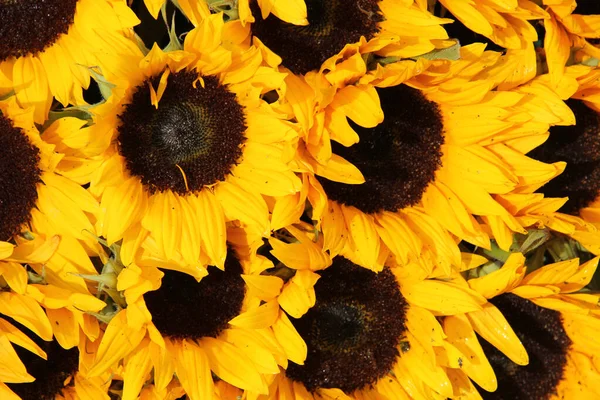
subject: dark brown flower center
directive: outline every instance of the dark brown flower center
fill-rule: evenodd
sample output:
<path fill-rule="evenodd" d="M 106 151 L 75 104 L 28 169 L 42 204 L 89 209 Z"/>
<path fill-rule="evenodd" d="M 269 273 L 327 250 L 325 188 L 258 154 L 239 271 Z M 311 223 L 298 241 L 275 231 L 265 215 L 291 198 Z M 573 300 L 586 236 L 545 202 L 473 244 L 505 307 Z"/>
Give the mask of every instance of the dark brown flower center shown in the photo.
<path fill-rule="evenodd" d="M 119 134 L 120 152 L 126 159 L 127 167 L 131 174 L 138 176 L 150 192 L 170 190 L 182 194 L 199 191 L 206 186 L 224 180 L 241 157 L 246 127 L 243 107 L 239 104 L 234 93 L 212 76 L 203 77 L 204 88 L 198 80 L 199 76 L 196 72 L 183 71 L 169 76 L 166 89 L 156 109 L 151 103 L 150 90 L 147 81 L 136 88 L 131 101 L 119 117 L 120 121 Z M 158 87 L 159 75 L 150 80 L 154 88 Z"/>
<path fill-rule="evenodd" d="M 13 57 L 19 57 L 30 54 L 35 55 L 55 43 L 61 35 L 66 34 L 73 23 L 77 4 L 77 0 L 0 0 L 0 61 Z"/>
<path fill-rule="evenodd" d="M 417 204 L 428 186 L 434 180 L 436 171 L 441 165 L 441 146 L 444 141 L 442 117 L 437 104 L 426 99 L 420 91 L 405 85 L 401 85 L 377 90 L 385 117 L 384 121 L 374 128 L 364 128 L 350 122 L 351 125 L 360 136 L 360 142 L 347 148 L 333 142 L 333 152 L 343 157 L 358 167 L 365 177 L 365 183 L 358 185 L 343 184 L 318 177 L 329 198 L 343 204 L 353 206 L 366 213 L 377 213 L 385 210 L 393 212 Z"/>
<path fill-rule="evenodd" d="M 282 57 L 284 66 L 297 74 L 304 74 L 312 70 L 319 70 L 322 63 L 342 50 L 345 45 L 358 42 L 362 35 L 368 40 L 374 37 L 379 32 L 378 23 L 383 20 L 377 0 L 306 0 L 309 25 L 305 26 L 298 26 L 284 22 L 272 15 L 263 20 L 257 1 L 253 0 L 251 4 L 252 13 L 256 21 L 252 26 L 252 33 L 256 36 L 269 48 Z"/>
<path fill-rule="evenodd" d="M 38 199 L 37 185 L 40 181 L 41 171 L 38 165 L 40 159 L 39 150 L 31 144 L 24 131 L 14 126 L 12 121 L 0 112 L 0 240 L 5 242 L 21 231 L 22 225 L 28 223 L 31 218 L 31 211 Z"/>
<path fill-rule="evenodd" d="M 530 360 L 528 366 L 521 366 L 514 363 L 489 343 L 481 339 L 482 347 L 496 374 L 498 381 L 498 388 L 496 392 L 490 393 L 480 390 L 483 399 L 546 400 L 551 398 L 562 378 L 567 360 L 567 355 L 571 342 L 564 329 L 561 316 L 559 312 L 540 307 L 530 301 L 513 294 L 504 294 L 490 300 L 503 314 L 527 351 Z"/>
<path fill-rule="evenodd" d="M 600 14 L 600 2 L 596 0 L 577 0 L 577 6 L 573 12 L 573 14 L 590 15 L 596 15 Z"/>
<path fill-rule="evenodd" d="M 566 102 L 574 112 L 576 119 L 576 125 L 570 126 L 554 126 L 550 128 L 550 138 L 543 144 L 528 155 L 538 160 L 549 163 L 559 161 L 567 161 L 567 167 L 563 173 L 549 182 L 538 191 L 545 193 L 545 197 L 570 197 L 560 211 L 577 215 L 581 209 L 590 205 L 600 193 L 600 114 L 586 106 L 582 101 L 571 99 Z"/>
<path fill-rule="evenodd" d="M 308 345 L 308 356 L 303 366 L 291 363 L 285 373 L 290 379 L 301 382 L 311 391 L 321 388 L 339 388 L 348 393 L 365 388 L 387 374 L 391 370 L 399 355 L 398 345 L 405 331 L 405 315 L 407 306 L 392 272 L 388 268 L 377 274 L 338 256 L 330 267 L 320 273 L 321 277 L 315 286 L 317 302 L 301 319 L 291 321 Z"/>
<path fill-rule="evenodd" d="M 209 274 L 199 282 L 192 276 L 178 271 L 164 270 L 165 275 L 158 290 L 149 292 L 144 295 L 146 305 L 152 316 L 152 321 L 162 334 L 173 339 L 199 339 L 203 337 L 216 337 L 228 326 L 228 322 L 240 313 L 245 293 L 245 284 L 241 277 L 242 269 L 240 264 L 233 251 L 229 249 L 224 271 L 212 266 L 208 268 Z"/>

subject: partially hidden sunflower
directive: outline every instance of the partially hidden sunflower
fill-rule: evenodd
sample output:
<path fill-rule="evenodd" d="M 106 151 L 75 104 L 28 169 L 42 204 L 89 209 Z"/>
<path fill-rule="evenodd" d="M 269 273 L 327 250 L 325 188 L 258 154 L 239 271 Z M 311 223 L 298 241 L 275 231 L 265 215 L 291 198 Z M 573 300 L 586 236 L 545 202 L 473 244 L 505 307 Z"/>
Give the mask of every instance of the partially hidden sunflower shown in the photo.
<path fill-rule="evenodd" d="M 76 292 L 61 288 L 47 282 L 43 273 L 39 275 L 35 272 L 52 258 L 58 246 L 59 237 L 55 236 L 45 243 L 40 244 L 41 237 L 30 241 L 39 243 L 26 243 L 14 248 L 4 244 L 0 262 L 0 338 L 3 353 L 0 376 L 0 395 L 4 400 L 35 399 L 47 400 L 79 398 L 105 399 L 110 381 L 109 375 L 93 378 L 86 377 L 87 366 L 93 359 L 93 343 L 100 334 L 98 321 L 90 314 L 101 310 L 106 304 L 87 292 Z"/>
<path fill-rule="evenodd" d="M 600 186 L 599 182 L 600 176 L 600 141 L 597 136 L 600 131 L 600 100 L 597 95 L 600 91 L 600 72 L 596 69 L 580 65 L 566 67 L 555 89 L 574 113 L 576 122 L 571 125 L 550 127 L 548 140 L 540 146 L 529 153 L 530 157 L 545 162 L 566 162 L 566 167 L 563 173 L 536 190 L 536 193 L 524 192 L 522 194 L 505 196 L 501 200 L 506 206 L 513 209 L 524 220 L 529 219 L 536 222 L 539 227 L 546 227 L 561 234 L 569 235 L 589 251 L 595 254 L 600 254 Z M 542 85 L 553 88 L 549 74 L 535 78 Z"/>
<path fill-rule="evenodd" d="M 24 107 L 35 106 L 34 118 L 36 123 L 41 124 L 45 121 L 54 96 L 64 107 L 70 104 L 85 105 L 82 90 L 88 88 L 90 81 L 90 67 L 96 66 L 101 57 L 110 57 L 112 48 L 120 46 L 127 36 L 132 34 L 131 28 L 139 22 L 136 16 L 127 6 L 125 0 L 46 0 L 42 2 L 35 0 L 3 1 L 0 5 L 0 36 L 2 40 L 0 47 L 0 95 L 14 91 L 19 104 Z"/>
<path fill-rule="evenodd" d="M 208 16 L 212 12 L 223 11 L 227 13 L 229 18 L 236 17 L 244 25 L 248 22 L 255 22 L 250 10 L 250 2 L 256 0 L 239 0 L 241 1 L 227 0 L 218 2 L 202 0 L 171 0 L 188 18 L 194 25 L 198 25 L 202 19 Z M 259 5 L 263 19 L 272 14 L 281 20 L 296 25 L 307 25 L 307 8 L 304 0 L 260 0 Z M 152 16 L 157 19 L 161 8 L 170 0 L 144 0 L 144 3 Z"/>
<path fill-rule="evenodd" d="M 86 282 L 76 274 L 96 273 L 87 253 L 97 251 L 98 245 L 94 237 L 93 215 L 98 212 L 99 204 L 79 183 L 89 182 L 89 167 L 78 156 L 82 153 L 94 153 L 90 149 L 80 150 L 88 143 L 93 143 L 85 126 L 86 122 L 72 117 L 58 119 L 48 124 L 40 132 L 34 123 L 34 108 L 22 109 L 13 96 L 0 103 L 0 243 L 15 254 L 35 253 L 37 247 L 42 254 L 45 246 L 54 245 L 55 251 L 47 261 L 30 264 L 38 274 L 44 273 L 45 279 L 53 285 L 76 292 L 87 293 Z"/>
<path fill-rule="evenodd" d="M 466 286 L 448 280 L 425 279 L 415 264 L 400 266 L 390 264 L 377 273 L 361 267 L 341 256 L 319 256 L 316 250 L 322 250 L 323 236 L 316 237 L 310 224 L 301 223 L 286 229 L 287 233 L 271 239 L 272 254 L 282 262 L 278 266 L 282 275 L 287 275 L 287 282 L 278 300 L 283 307 L 289 297 L 293 299 L 284 310 L 290 314 L 290 320 L 308 347 L 308 355 L 303 365 L 291 362 L 286 370 L 272 377 L 269 394 L 258 399 L 389 399 L 446 399 L 453 395 L 453 384 L 438 359 L 447 349 L 456 361 L 462 354 L 448 344 L 446 335 L 436 317 L 449 316 L 482 310 L 486 302 L 485 298 Z M 466 255 L 465 264 L 471 264 L 471 258 Z M 465 365 L 472 361 L 465 358 Z"/>
<path fill-rule="evenodd" d="M 441 25 L 452 21 L 448 19 L 438 18 L 429 13 L 423 1 L 403 0 L 353 0 L 349 2 L 338 1 L 310 0 L 306 1 L 308 25 L 295 25 L 275 16 L 266 17 L 264 1 L 249 0 L 254 22 L 244 26 L 240 22 L 234 32 L 238 31 L 241 36 L 245 34 L 254 45 L 273 53 L 278 62 L 285 68 L 298 75 L 303 75 L 312 71 L 319 72 L 339 71 L 330 75 L 331 80 L 340 80 L 341 76 L 365 70 L 365 61 L 361 59 L 361 54 L 374 53 L 384 57 L 397 57 L 406 58 L 424 54 L 438 48 L 444 48 L 453 44 Z M 346 58 L 351 59 L 338 66 Z"/>
<path fill-rule="evenodd" d="M 502 64 L 501 53 L 484 51 L 485 44 L 462 47 L 460 61 L 404 61 L 380 67 L 334 93 L 324 113 L 324 120 L 335 121 L 336 137 L 331 140 L 324 135 L 314 149 L 332 146 L 330 161 L 321 161 L 308 149 L 309 145 L 300 141 L 298 148 L 298 169 L 306 171 L 304 192 L 311 205 L 311 217 L 323 231 L 326 249 L 333 255 L 341 254 L 368 268 L 379 270 L 390 253 L 401 263 L 421 262 L 424 267 L 439 266 L 449 272 L 452 265 L 460 265 L 460 254 L 455 242 L 455 237 L 487 249 L 491 237 L 512 243 L 512 232 L 525 232 L 518 220 L 494 196 L 540 186 L 563 170 L 564 164 L 546 164 L 534 161 L 523 154 L 545 140 L 549 125 L 572 123 L 573 115 L 559 97 L 544 86 L 540 88 L 523 87 L 508 91 L 494 90 L 502 76 L 497 66 Z M 309 107 L 298 119 L 311 112 Z"/>
<path fill-rule="evenodd" d="M 276 276 L 261 275 L 262 270 L 274 267 L 266 258 L 257 256 L 247 242 L 247 235 L 233 227 L 229 236 L 240 243 L 230 243 L 223 271 L 211 265 L 200 280 L 168 265 L 160 269 L 149 264 L 144 265 L 115 263 L 97 279 L 102 281 L 118 307 L 104 331 L 90 375 L 97 376 L 109 371 L 117 374 L 123 382 L 123 399 L 137 399 L 143 386 L 147 388 L 146 395 L 154 394 L 162 398 L 182 390 L 192 400 L 212 399 L 216 391 L 237 392 L 241 389 L 250 395 L 268 394 L 267 378 L 288 367 L 288 359 L 302 365 L 306 356 L 306 346 L 286 316 L 280 309 L 277 299 L 284 281 Z M 228 386 L 217 382 L 224 381 Z"/>
<path fill-rule="evenodd" d="M 600 395 L 597 385 L 600 377 L 596 356 L 600 346 L 596 332 L 600 324 L 599 295 L 582 289 L 591 281 L 598 264 L 598 257 L 580 265 L 578 258 L 550 264 L 529 273 L 523 256 L 518 252 L 508 258 L 502 267 L 482 277 L 468 280 L 466 284 L 488 300 L 482 310 L 446 318 L 443 322 L 444 330 L 452 345 L 472 349 L 464 354 L 477 354 L 489 360 L 485 368 L 469 369 L 456 367 L 448 373 L 453 377 L 456 398 L 479 398 L 474 387 L 463 377 L 468 376 L 483 389 L 479 393 L 484 399 L 592 399 Z M 497 389 L 487 386 L 484 376 L 486 370 L 497 378 Z"/>
<path fill-rule="evenodd" d="M 455 22 L 446 26 L 449 36 L 460 40 L 462 44 L 469 44 L 475 41 L 479 42 L 486 38 L 498 47 L 506 51 L 505 64 L 503 68 L 510 72 L 501 84 L 501 88 L 510 88 L 515 87 L 535 77 L 537 66 L 537 58 L 533 43 L 538 41 L 538 34 L 535 27 L 536 20 L 545 20 L 550 18 L 547 12 L 535 1 L 528 0 L 520 1 L 509 1 L 487 0 L 478 1 L 456 0 L 439 0 L 435 10 L 435 14 L 447 18 L 457 18 Z"/>
<path fill-rule="evenodd" d="M 563 74 L 566 63 L 574 58 L 580 62 L 590 57 L 600 59 L 600 49 L 597 45 L 600 38 L 600 3 L 593 0 L 562 0 L 558 1 L 544 0 L 543 3 L 551 17 L 543 22 L 546 32 L 544 42 L 544 50 L 549 70 L 552 80 L 552 84 L 556 85 Z"/>
<path fill-rule="evenodd" d="M 110 245 L 122 239 L 124 246 L 148 236 L 158 244 L 161 260 L 183 258 L 188 265 L 207 263 L 222 268 L 226 257 L 225 222 L 238 220 L 262 233 L 269 233 L 269 214 L 267 205 L 262 195 L 281 196 L 297 193 L 303 185 L 287 163 L 293 157 L 293 147 L 297 134 L 285 115 L 278 113 L 261 97 L 264 93 L 281 89 L 285 75 L 262 64 L 263 58 L 259 51 L 248 51 L 234 54 L 222 45 L 224 23 L 221 13 L 202 20 L 198 27 L 187 34 L 182 51 L 164 52 L 156 46 L 144 57 L 140 51 L 125 56 L 130 57 L 134 68 L 108 72 L 121 77 L 109 101 L 93 109 L 96 124 L 91 128 L 96 137 L 103 138 L 104 148 L 103 161 L 93 178 L 89 190 L 101 201 L 97 225 L 99 236 L 105 237 Z"/>

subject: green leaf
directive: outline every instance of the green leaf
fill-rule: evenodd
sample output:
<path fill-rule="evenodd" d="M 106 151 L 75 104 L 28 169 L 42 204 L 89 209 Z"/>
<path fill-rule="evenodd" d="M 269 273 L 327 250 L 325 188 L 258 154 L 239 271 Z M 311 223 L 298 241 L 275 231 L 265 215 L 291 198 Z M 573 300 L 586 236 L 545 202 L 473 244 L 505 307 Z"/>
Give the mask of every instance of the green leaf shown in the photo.
<path fill-rule="evenodd" d="M 455 44 L 447 48 L 443 49 L 436 49 L 432 51 L 416 57 L 413 57 L 413 59 L 424 58 L 430 60 L 460 60 L 460 49 L 461 47 L 458 39 Z"/>
<path fill-rule="evenodd" d="M 15 91 L 13 90 L 12 90 L 4 95 L 0 96 L 0 101 L 2 101 L 6 100 L 12 96 L 15 95 Z"/>
<path fill-rule="evenodd" d="M 175 24 L 175 13 L 173 13 L 172 18 L 171 27 L 169 28 L 167 24 L 169 35 L 170 40 L 168 44 L 163 50 L 166 52 L 172 51 L 183 50 L 183 46 L 176 33 Z M 163 14 L 163 17 L 166 21 L 166 14 Z"/>
<path fill-rule="evenodd" d="M 92 77 L 97 83 L 99 87 L 102 96 L 105 101 L 111 96 L 113 88 L 117 86 L 116 85 L 106 80 L 107 79 L 103 76 L 99 67 L 91 67 L 87 69 L 89 70 Z"/>
<path fill-rule="evenodd" d="M 72 117 L 87 121 L 86 127 L 93 125 L 93 114 L 89 110 L 90 106 L 73 106 L 67 108 L 56 111 L 50 111 L 47 119 L 40 129 L 41 133 L 45 130 L 54 122 L 59 119 L 68 117 Z"/>

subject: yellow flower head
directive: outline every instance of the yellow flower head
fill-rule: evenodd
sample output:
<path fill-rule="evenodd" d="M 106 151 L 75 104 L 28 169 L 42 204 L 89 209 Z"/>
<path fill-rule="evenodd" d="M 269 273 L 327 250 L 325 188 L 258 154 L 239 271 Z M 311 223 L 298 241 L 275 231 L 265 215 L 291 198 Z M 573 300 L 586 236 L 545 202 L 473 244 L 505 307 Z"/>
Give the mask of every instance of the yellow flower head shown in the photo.
<path fill-rule="evenodd" d="M 19 104 L 24 107 L 35 106 L 34 118 L 36 123 L 44 123 L 54 97 L 64 106 L 71 104 L 85 105 L 81 90 L 88 87 L 90 83 L 90 72 L 88 68 L 96 65 L 101 58 L 114 57 L 113 49 L 120 46 L 132 32 L 131 28 L 140 22 L 124 0 L 57 0 L 47 1 L 41 4 L 34 0 L 25 1 L 4 1 L 0 6 L 0 18 L 2 22 L 0 35 L 3 39 L 0 45 L 0 95 L 14 90 Z"/>
<path fill-rule="evenodd" d="M 472 395 L 475 389 L 463 378 L 465 373 L 485 391 L 497 391 L 499 396 L 519 399 L 534 398 L 560 399 L 573 398 L 595 398 L 598 394 L 596 385 L 600 372 L 592 361 L 600 345 L 594 333 L 600 323 L 599 295 L 581 291 L 591 280 L 598 264 L 598 257 L 580 265 L 578 259 L 551 264 L 526 274 L 525 259 L 520 253 L 511 255 L 501 268 L 482 277 L 468 280 L 469 287 L 488 299 L 482 310 L 468 313 L 452 320 L 444 319 L 444 329 L 448 337 L 454 337 L 451 343 L 456 346 L 460 344 L 480 354 L 484 354 L 482 365 L 474 369 L 453 370 L 451 375 L 455 376 L 455 392 L 464 396 Z M 464 338 L 470 336 L 476 339 L 468 343 Z M 475 331 L 483 340 L 479 341 L 475 338 Z"/>
<path fill-rule="evenodd" d="M 509 193 L 537 188 L 560 172 L 565 164 L 542 164 L 524 155 L 545 140 L 549 125 L 572 123 L 573 115 L 559 97 L 546 87 L 533 85 L 507 91 L 494 90 L 502 79 L 503 55 L 484 51 L 484 45 L 472 45 L 461 48 L 461 59 L 457 61 L 404 61 L 380 67 L 332 94 L 327 103 L 316 105 L 306 98 L 292 104 L 300 120 L 310 114 L 321 121 L 304 133 L 304 141 L 298 145 L 298 168 L 307 171 L 307 197 L 312 205 L 312 217 L 323 230 L 325 247 L 333 255 L 341 254 L 368 268 L 379 271 L 390 253 L 398 263 L 421 262 L 426 269 L 434 265 L 449 273 L 451 266 L 460 266 L 460 256 L 454 237 L 488 248 L 490 237 L 509 247 L 513 232 L 524 232 L 523 225 L 495 198 Z"/>
<path fill-rule="evenodd" d="M 121 79 L 108 102 L 95 109 L 96 124 L 90 129 L 105 142 L 103 161 L 91 182 L 90 191 L 102 201 L 97 225 L 98 231 L 111 244 L 123 238 L 125 246 L 148 237 L 156 242 L 159 257 L 165 260 L 183 259 L 187 265 L 208 263 L 223 268 L 226 255 L 225 232 L 227 222 L 238 220 L 263 234 L 269 232 L 268 208 L 262 195 L 282 196 L 298 192 L 303 184 L 288 165 L 296 132 L 283 114 L 279 114 L 260 96 L 264 93 L 281 89 L 285 75 L 262 64 L 263 56 L 256 48 L 234 53 L 222 45 L 224 24 L 220 13 L 206 19 L 186 36 L 183 51 L 164 52 L 155 46 L 144 58 L 140 51 L 129 55 L 134 61 L 135 68 L 109 72 Z"/>
<path fill-rule="evenodd" d="M 14 262 L 28 263 L 41 275 L 43 270 L 46 281 L 59 287 L 83 293 L 87 292 L 85 282 L 74 274 L 94 273 L 94 268 L 86 252 L 99 246 L 93 235 L 92 215 L 98 212 L 98 202 L 78 184 L 89 182 L 90 165 L 94 166 L 95 161 L 86 162 L 80 157 L 84 154 L 96 154 L 93 149 L 81 149 L 90 141 L 89 130 L 83 126 L 87 122 L 71 117 L 58 119 L 45 125 L 41 135 L 33 120 L 33 108 L 23 109 L 17 105 L 15 98 L 0 102 L 0 135 L 2 143 L 0 154 L 0 194 L 0 243 L 7 252 L 6 257 Z"/>
<path fill-rule="evenodd" d="M 504 79 L 500 85 L 501 90 L 515 87 L 530 80 L 536 75 L 537 59 L 534 43 L 539 39 L 535 26 L 538 20 L 549 18 L 548 13 L 534 1 L 528 0 L 522 1 L 512 0 L 508 1 L 488 0 L 476 1 L 454 0 L 439 0 L 435 13 L 445 18 L 456 18 L 455 22 L 446 26 L 449 36 L 460 40 L 465 45 L 475 41 L 482 42 L 475 36 L 480 35 L 506 50 L 506 61 L 503 68 L 510 73 Z M 464 35 L 466 26 L 466 32 L 472 31 L 476 34 Z"/>
<path fill-rule="evenodd" d="M 278 299 L 281 306 L 291 317 L 291 322 L 308 346 L 308 357 L 302 366 L 292 362 L 279 376 L 272 377 L 268 399 L 329 399 L 412 398 L 419 399 L 452 397 L 452 382 L 439 362 L 439 357 L 451 358 L 454 366 L 462 355 L 465 365 L 471 361 L 450 345 L 436 317 L 450 316 L 478 311 L 486 304 L 486 299 L 462 282 L 455 280 L 422 279 L 415 264 L 399 267 L 385 267 L 379 274 L 360 267 L 344 257 L 338 256 L 331 259 L 322 250 L 322 237 L 316 237 L 308 224 L 299 223 L 286 229 L 288 234 L 278 233 L 279 238 L 270 238 L 271 253 L 282 262 L 275 274 L 284 276 L 287 281 Z"/>
<path fill-rule="evenodd" d="M 14 248 L 5 244 L 0 258 L 0 333 L 3 356 L 0 367 L 0 394 L 2 398 L 17 399 L 15 393 L 23 398 L 53 398 L 60 395 L 67 397 L 76 393 L 89 392 L 90 399 L 103 399 L 110 383 L 107 375 L 89 380 L 85 375 L 88 365 L 93 359 L 94 343 L 100 334 L 98 321 L 89 314 L 100 311 L 106 304 L 90 294 L 85 287 L 80 292 L 65 288 L 69 283 L 63 283 L 61 288 L 47 281 L 62 282 L 51 274 L 46 277 L 44 264 L 50 264 L 49 260 L 59 257 L 56 253 L 60 238 L 56 236 L 44 243 L 40 237 Z M 42 269 L 42 276 L 32 271 Z"/>
<path fill-rule="evenodd" d="M 529 154 L 534 159 L 545 162 L 566 162 L 566 168 L 562 174 L 548 182 L 535 193 L 530 191 L 504 198 L 505 204 L 514 209 L 523 221 L 527 219 L 541 227 L 547 227 L 554 231 L 568 235 L 582 244 L 587 250 L 600 255 L 599 241 L 600 237 L 598 213 L 600 209 L 600 169 L 597 165 L 600 158 L 600 141 L 597 136 L 600 131 L 600 101 L 597 97 L 597 92 L 600 87 L 600 71 L 581 65 L 567 67 L 554 90 L 563 98 L 574 113 L 575 121 L 574 125 L 550 127 L 548 140 Z M 552 89 L 550 74 L 536 78 L 535 82 Z M 530 199 L 528 206 L 523 203 L 525 197 Z"/>
<path fill-rule="evenodd" d="M 296 21 L 296 25 L 274 15 L 267 18 L 265 11 L 265 2 L 251 0 L 250 5 L 254 21 L 246 26 L 238 26 L 241 35 L 244 31 L 253 44 L 266 51 L 275 53 L 273 59 L 283 67 L 298 75 L 303 75 L 313 71 L 328 74 L 337 69 L 336 64 L 351 55 L 355 55 L 345 68 L 358 71 L 365 71 L 365 62 L 359 60 L 362 54 L 373 53 L 383 56 L 407 58 L 423 54 L 436 49 L 450 46 L 453 42 L 445 41 L 448 37 L 441 25 L 452 20 L 438 18 L 429 13 L 424 1 L 403 0 L 333 1 L 311 0 L 307 2 L 307 24 Z M 278 0 L 272 3 L 290 5 L 296 2 Z"/>
<path fill-rule="evenodd" d="M 110 273 L 106 271 L 96 279 L 106 284 L 106 290 L 117 307 L 102 337 L 90 376 L 102 375 L 107 371 L 118 372 L 123 380 L 123 399 L 136 399 L 146 381 L 152 385 L 148 390 L 152 393 L 165 393 L 180 387 L 193 400 L 212 398 L 214 393 L 228 388 L 213 381 L 213 374 L 229 384 L 255 395 L 268 393 L 267 379 L 281 368 L 288 368 L 288 359 L 302 365 L 306 356 L 306 347 L 285 314 L 280 310 L 277 298 L 284 283 L 279 277 L 260 275 L 263 270 L 274 266 L 267 259 L 254 255 L 249 245 L 233 245 L 228 251 L 223 271 L 213 266 L 204 271 L 205 276 L 198 280 L 194 276 L 169 267 L 160 269 L 149 265 L 140 266 L 133 264 L 123 265 L 113 260 Z M 232 231 L 231 237 L 241 239 L 245 234 Z M 154 369 L 153 378 L 148 374 Z"/>

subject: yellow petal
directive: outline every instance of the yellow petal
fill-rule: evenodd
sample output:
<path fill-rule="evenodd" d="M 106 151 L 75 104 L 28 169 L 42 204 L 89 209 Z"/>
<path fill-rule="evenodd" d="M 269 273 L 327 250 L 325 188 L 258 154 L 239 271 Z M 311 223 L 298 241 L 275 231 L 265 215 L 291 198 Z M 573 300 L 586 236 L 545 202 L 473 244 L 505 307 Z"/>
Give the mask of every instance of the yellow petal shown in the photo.
<path fill-rule="evenodd" d="M 481 310 L 482 306 L 486 303 L 486 299 L 474 291 L 457 284 L 433 280 L 426 280 L 417 282 L 407 282 L 401 286 L 401 291 L 404 296 L 410 303 L 436 312 L 442 315 L 454 315 L 468 312 Z"/>
<path fill-rule="evenodd" d="M 142 221 L 144 228 L 151 232 L 156 239 L 163 252 L 164 256 L 168 259 L 173 259 L 176 249 L 180 242 L 181 232 L 181 206 L 177 200 L 176 195 L 169 191 L 161 193 L 156 193 L 151 197 L 149 209 Z"/>
<path fill-rule="evenodd" d="M 245 354 L 257 367 L 261 373 L 268 374 L 275 374 L 279 373 L 279 368 L 275 359 L 267 347 L 263 346 L 262 343 L 261 337 L 256 335 L 253 330 L 247 329 L 228 329 L 221 334 L 220 339 L 232 344 Z"/>
<path fill-rule="evenodd" d="M 361 184 L 365 182 L 365 178 L 364 177 L 358 168 L 343 158 L 333 153 L 326 165 L 315 163 L 315 173 L 330 180 L 347 184 Z"/>
<path fill-rule="evenodd" d="M 267 206 L 263 198 L 258 194 L 246 191 L 237 185 L 227 182 L 221 182 L 216 189 L 216 195 L 222 206 L 226 216 L 229 221 L 239 220 L 249 225 L 257 227 L 260 231 L 265 233 L 269 231 L 269 215 Z"/>
<path fill-rule="evenodd" d="M 503 315 L 494 305 L 488 303 L 484 305 L 482 310 L 468 313 L 467 316 L 473 328 L 477 333 L 503 353 L 514 362 L 519 365 L 526 365 L 530 362 L 527 352 Z"/>
<path fill-rule="evenodd" d="M 354 207 L 342 205 L 341 207 L 343 214 L 346 226 L 349 232 L 351 240 L 351 249 L 355 258 L 361 266 L 368 268 L 374 271 L 380 271 L 383 266 L 379 264 L 378 259 L 380 251 L 380 238 L 375 225 L 374 218 L 370 215 L 364 213 Z"/>
<path fill-rule="evenodd" d="M 295 318 L 299 318 L 307 312 L 310 307 L 314 306 L 316 299 L 314 288 L 314 286 L 320 277 L 319 275 L 309 270 L 299 270 L 285 286 L 278 299 L 280 305 L 288 314 Z"/>
<path fill-rule="evenodd" d="M 147 194 L 144 189 L 138 178 L 132 177 L 122 181 L 116 186 L 110 186 L 103 192 L 101 203 L 101 207 L 104 213 L 103 218 L 102 231 L 109 245 L 123 238 L 125 231 L 140 220 L 146 211 L 147 205 Z"/>
<path fill-rule="evenodd" d="M 46 48 L 43 52 L 39 53 L 39 58 L 45 70 L 48 77 L 48 83 L 51 91 L 56 98 L 64 107 L 68 106 L 70 98 L 70 94 L 73 86 L 73 80 L 70 69 L 69 62 L 73 62 L 58 42 Z"/>
<path fill-rule="evenodd" d="M 469 280 L 469 286 L 486 298 L 492 298 L 516 287 L 522 280 L 526 270 L 525 264 L 525 259 L 523 255 L 519 253 L 512 253 L 509 257 L 502 268 L 483 277 Z"/>
<path fill-rule="evenodd" d="M 277 340 L 283 348 L 288 359 L 302 366 L 307 356 L 307 345 L 291 323 L 286 314 L 282 311 L 281 311 L 278 319 L 272 328 Z"/>
<path fill-rule="evenodd" d="M 487 391 L 491 392 L 497 390 L 497 380 L 493 370 L 486 357 L 480 345 L 474 332 L 467 319 L 464 315 L 458 315 L 445 318 L 443 323 L 445 332 L 448 336 L 447 340 L 465 355 L 463 362 L 463 370 L 480 386 Z"/>
<path fill-rule="evenodd" d="M 544 43 L 544 48 L 546 51 L 546 57 L 551 81 L 555 86 L 563 75 L 565 66 L 570 55 L 571 44 L 568 34 L 555 18 L 550 18 L 543 21 L 546 32 Z"/>
<path fill-rule="evenodd" d="M 96 355 L 93 367 L 88 372 L 88 376 L 99 376 L 112 367 L 136 348 L 145 336 L 146 329 L 133 329 L 128 326 L 126 311 L 122 310 L 110 322 L 105 331 Z"/>
<path fill-rule="evenodd" d="M 180 343 L 173 344 L 176 349 L 175 362 L 175 371 L 188 396 L 193 400 L 202 400 L 211 398 L 214 391 L 214 384 L 209 365 L 209 359 L 205 350 L 204 346 L 200 347 L 193 343 L 185 339 Z"/>
<path fill-rule="evenodd" d="M 37 57 L 31 56 L 24 56 L 16 59 L 13 68 L 13 85 L 18 88 L 24 88 L 17 91 L 17 99 L 22 107 L 28 107 L 35 106 L 34 117 L 36 123 L 42 124 L 45 120 L 51 104 L 52 96 L 49 96 L 49 88 L 46 73 L 41 62 Z"/>
<path fill-rule="evenodd" d="M 144 383 L 148 378 L 148 375 L 152 367 L 150 353 L 148 348 L 150 340 L 148 339 L 144 339 L 137 348 L 124 362 L 123 385 L 123 391 L 122 396 L 123 400 L 136 400 L 141 390 Z"/>
<path fill-rule="evenodd" d="M 268 394 L 268 387 L 264 378 L 260 375 L 252 361 L 241 351 L 231 344 L 218 339 L 204 337 L 200 342 L 207 355 L 211 369 L 218 376 L 225 381 L 239 388 L 262 394 Z"/>
<path fill-rule="evenodd" d="M 0 260 L 4 259 L 10 256 L 12 253 L 15 246 L 12 244 L 8 242 L 0 241 Z"/>
<path fill-rule="evenodd" d="M 19 294 L 25 294 L 27 286 L 28 278 L 26 267 L 19 263 L 11 262 L 0 262 L 0 276 L 5 279 L 9 286 L 14 291 Z"/>
<path fill-rule="evenodd" d="M 4 319 L 0 318 L 0 331 L 10 342 L 22 347 L 44 359 L 47 360 L 47 355 L 35 342 L 19 329 Z"/>
<path fill-rule="evenodd" d="M 30 329 L 43 339 L 47 341 L 52 340 L 52 328 L 48 319 L 45 313 L 37 301 L 32 298 L 8 292 L 2 292 L 0 295 L 0 313 L 8 316 Z"/>
<path fill-rule="evenodd" d="M 277 301 L 272 300 L 266 303 L 265 303 L 254 309 L 242 313 L 230 321 L 229 324 L 245 328 L 256 329 L 266 328 L 272 325 L 278 319 L 279 307 Z"/>
<path fill-rule="evenodd" d="M 338 91 L 334 100 L 330 106 L 342 109 L 349 118 L 362 127 L 373 128 L 383 121 L 384 117 L 379 98 L 374 87 L 370 86 L 365 86 L 359 87 L 350 85 Z"/>
<path fill-rule="evenodd" d="M 271 12 L 281 20 L 296 25 L 308 25 L 306 4 L 304 0 L 274 0 Z"/>
<path fill-rule="evenodd" d="M 47 309 L 46 312 L 53 328 L 54 334 L 56 339 L 63 348 L 68 349 L 75 347 L 79 344 L 79 326 L 72 311 L 65 308 L 60 308 L 58 309 Z"/>
<path fill-rule="evenodd" d="M 250 290 L 252 290 L 257 297 L 264 301 L 268 301 L 278 296 L 283 286 L 283 280 L 278 277 L 262 275 L 242 275 L 243 279 L 248 286 Z"/>
<path fill-rule="evenodd" d="M 15 383 L 32 382 L 35 378 L 27 373 L 26 369 L 23 363 L 22 363 L 7 337 L 0 334 L 0 382 Z"/>
<path fill-rule="evenodd" d="M 223 270 L 226 256 L 227 255 L 226 240 L 225 216 L 216 196 L 208 190 L 204 190 L 197 194 L 197 210 L 200 222 L 200 231 L 202 239 L 202 247 L 204 251 L 209 257 L 212 264 Z"/>

